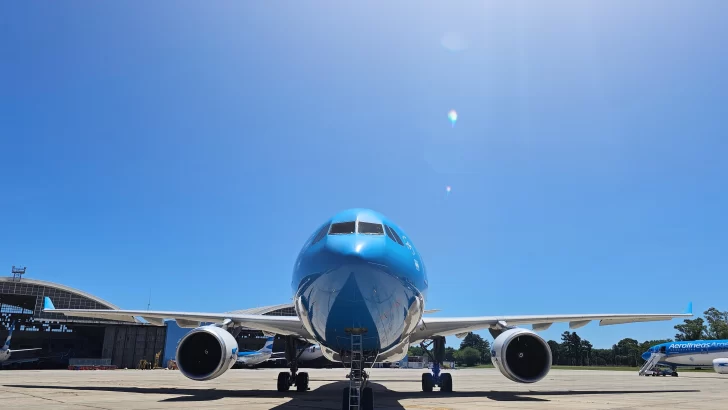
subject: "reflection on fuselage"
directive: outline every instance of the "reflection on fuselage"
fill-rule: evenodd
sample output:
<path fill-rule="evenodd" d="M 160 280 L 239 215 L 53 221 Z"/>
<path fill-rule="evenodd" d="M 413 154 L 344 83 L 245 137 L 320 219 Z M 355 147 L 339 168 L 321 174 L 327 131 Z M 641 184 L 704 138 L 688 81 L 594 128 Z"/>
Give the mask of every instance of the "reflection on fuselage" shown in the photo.
<path fill-rule="evenodd" d="M 349 351 L 351 342 L 349 334 L 352 329 L 366 329 L 363 338 L 363 349 L 371 352 L 382 353 L 401 345 L 419 322 L 422 315 L 427 287 L 427 282 L 424 264 L 414 247 L 402 230 L 383 216 L 373 211 L 362 209 L 353 209 L 339 213 L 317 230 L 305 244 L 295 264 L 292 284 L 296 309 L 305 327 L 322 346 L 336 352 Z M 356 222 L 355 226 L 360 229 L 352 228 L 351 221 Z M 327 228 L 338 232 L 332 234 Z"/>

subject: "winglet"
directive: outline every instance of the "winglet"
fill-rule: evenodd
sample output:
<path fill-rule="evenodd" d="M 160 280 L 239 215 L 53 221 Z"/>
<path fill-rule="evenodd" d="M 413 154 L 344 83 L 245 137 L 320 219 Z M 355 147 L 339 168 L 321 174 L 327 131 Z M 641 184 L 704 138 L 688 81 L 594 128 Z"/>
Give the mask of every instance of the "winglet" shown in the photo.
<path fill-rule="evenodd" d="M 693 303 L 691 302 L 690 301 L 686 309 L 685 313 L 688 314 L 692 315 L 693 313 Z"/>
<path fill-rule="evenodd" d="M 44 305 L 43 310 L 46 311 L 51 310 L 55 310 L 55 305 L 54 307 L 53 303 L 50 298 L 46 296 L 45 298 L 44 296 Z"/>

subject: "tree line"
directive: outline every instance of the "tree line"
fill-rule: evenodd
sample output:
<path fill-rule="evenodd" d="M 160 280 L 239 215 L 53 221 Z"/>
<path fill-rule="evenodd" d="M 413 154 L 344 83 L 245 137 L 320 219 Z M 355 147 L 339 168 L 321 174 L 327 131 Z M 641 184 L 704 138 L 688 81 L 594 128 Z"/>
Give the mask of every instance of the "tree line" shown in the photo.
<path fill-rule="evenodd" d="M 580 337 L 576 332 L 564 331 L 561 336 L 561 343 L 551 340 L 547 342 L 551 348 L 553 365 L 576 366 L 629 366 L 634 367 L 641 366 L 644 362 L 640 355 L 654 345 L 674 341 L 671 339 L 639 341 L 632 338 L 624 338 L 609 349 L 595 349 L 589 341 Z M 704 318 L 688 319 L 674 327 L 678 332 L 675 336 L 676 341 L 728 339 L 728 311 L 721 311 L 712 307 L 703 313 Z M 451 347 L 446 348 L 445 361 L 452 361 L 461 366 L 469 366 L 491 363 L 490 356 L 490 342 L 473 333 L 469 333 L 462 341 L 458 350 Z M 423 356 L 426 352 L 420 347 L 411 347 L 408 352 L 412 356 Z"/>

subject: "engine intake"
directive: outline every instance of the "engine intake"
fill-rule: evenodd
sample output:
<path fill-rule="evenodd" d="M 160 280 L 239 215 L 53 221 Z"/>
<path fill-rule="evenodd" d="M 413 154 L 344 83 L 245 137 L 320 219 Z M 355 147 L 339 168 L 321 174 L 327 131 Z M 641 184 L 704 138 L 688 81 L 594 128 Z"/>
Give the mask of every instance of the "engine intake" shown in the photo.
<path fill-rule="evenodd" d="M 530 330 L 514 328 L 506 331 L 499 335 L 494 341 L 491 353 L 493 364 L 503 375 L 511 380 L 522 383 L 534 383 L 544 378 L 550 370 L 552 362 L 552 355 L 549 345 L 539 336 Z"/>
<path fill-rule="evenodd" d="M 191 379 L 201 381 L 210 380 L 220 376 L 234 365 L 237 359 L 238 345 L 234 337 L 227 330 L 211 325 L 196 328 L 183 337 L 178 344 L 176 355 L 177 365 L 183 375 Z"/>
<path fill-rule="evenodd" d="M 712 361 L 715 373 L 725 374 L 728 374 L 728 358 L 717 358 Z"/>

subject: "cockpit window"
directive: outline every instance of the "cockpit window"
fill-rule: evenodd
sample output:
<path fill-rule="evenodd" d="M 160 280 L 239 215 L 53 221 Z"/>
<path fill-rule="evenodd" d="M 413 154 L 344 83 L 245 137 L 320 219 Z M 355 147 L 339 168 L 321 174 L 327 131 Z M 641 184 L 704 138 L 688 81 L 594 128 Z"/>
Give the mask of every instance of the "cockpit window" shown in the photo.
<path fill-rule="evenodd" d="M 312 242 L 312 245 L 316 243 L 322 239 L 323 238 L 324 238 L 329 228 L 329 227 L 328 223 L 327 225 L 323 226 L 317 233 Z"/>
<path fill-rule="evenodd" d="M 359 221 L 358 226 L 358 233 L 362 234 L 379 235 L 383 235 L 384 231 L 381 224 L 372 223 Z"/>
<path fill-rule="evenodd" d="M 356 221 L 348 222 L 336 223 L 332 224 L 328 234 L 351 234 L 355 233 L 356 229 Z"/>
<path fill-rule="evenodd" d="M 398 235 L 393 229 L 386 225 L 384 225 L 386 231 L 388 236 L 394 241 L 400 245 L 404 245 Z"/>

